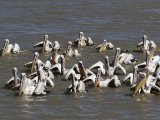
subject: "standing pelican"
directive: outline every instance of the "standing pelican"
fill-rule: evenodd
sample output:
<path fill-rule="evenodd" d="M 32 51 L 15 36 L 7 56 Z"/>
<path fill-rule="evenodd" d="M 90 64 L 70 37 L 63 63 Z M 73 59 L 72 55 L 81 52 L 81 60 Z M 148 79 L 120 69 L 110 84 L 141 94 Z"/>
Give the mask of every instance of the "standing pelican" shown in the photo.
<path fill-rule="evenodd" d="M 37 47 L 43 48 L 42 49 L 41 48 L 42 52 L 51 52 L 53 47 L 52 41 L 51 43 L 48 39 L 48 35 L 45 35 L 44 37 L 44 41 L 42 41 L 38 43 L 33 46 L 34 48 Z"/>

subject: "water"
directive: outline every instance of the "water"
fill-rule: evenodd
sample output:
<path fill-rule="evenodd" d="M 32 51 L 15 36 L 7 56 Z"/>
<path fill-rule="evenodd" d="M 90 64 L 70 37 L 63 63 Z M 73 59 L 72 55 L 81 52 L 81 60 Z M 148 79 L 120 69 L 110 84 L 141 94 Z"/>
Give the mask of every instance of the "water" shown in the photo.
<path fill-rule="evenodd" d="M 12 55 L 3 57 L 0 57 L 0 104 L 0 119 L 10 119 L 14 120 L 21 119 L 34 119 L 38 120 L 45 119 L 59 119 L 64 120 L 69 119 L 73 120 L 78 119 L 82 119 L 86 120 L 91 119 L 95 120 L 99 119 L 108 119 L 113 120 L 126 119 L 135 120 L 133 119 L 157 120 L 160 110 L 159 106 L 160 102 L 159 101 L 160 97 L 153 95 L 144 95 L 136 97 L 131 97 L 130 94 L 129 87 L 124 85 L 121 87 L 112 89 L 108 88 L 99 89 L 91 88 L 87 94 L 68 95 L 63 94 L 70 83 L 70 81 L 62 81 L 60 76 L 55 78 L 55 88 L 51 89 L 52 93 L 46 96 L 34 97 L 27 97 L 17 96 L 11 91 L 3 89 L 3 87 L 6 82 L 12 75 L 12 69 L 15 65 L 19 69 L 19 73 L 24 71 L 23 65 L 32 59 L 34 50 L 32 45 L 42 40 L 44 34 L 48 34 L 50 41 L 58 40 L 62 47 L 63 48 L 61 52 L 66 49 L 66 44 L 68 40 L 74 40 L 78 37 L 78 33 L 82 31 L 93 39 L 95 46 L 80 48 L 80 53 L 82 54 L 82 58 L 67 58 L 67 67 L 69 68 L 80 60 L 83 60 L 85 67 L 89 67 L 94 63 L 98 61 L 104 61 L 104 56 L 107 55 L 113 59 L 114 51 L 99 53 L 95 52 L 95 47 L 105 39 L 107 39 L 116 45 L 116 47 L 131 48 L 135 48 L 137 43 L 142 40 L 142 35 L 145 34 L 157 43 L 159 48 L 160 15 L 159 0 L 114 0 L 69 0 L 53 0 L 55 1 L 47 0 L 16 0 L 12 1 L 8 0 L 0 0 L 0 49 L 3 45 L 4 39 L 8 38 L 12 43 L 17 42 L 23 50 L 28 50 L 27 52 L 21 53 L 18 55 Z M 41 53 L 40 57 L 44 62 L 50 56 L 46 54 L 42 55 Z M 144 60 L 141 53 L 133 53 L 139 58 L 139 62 Z M 132 71 L 132 66 L 126 66 L 127 72 Z"/>

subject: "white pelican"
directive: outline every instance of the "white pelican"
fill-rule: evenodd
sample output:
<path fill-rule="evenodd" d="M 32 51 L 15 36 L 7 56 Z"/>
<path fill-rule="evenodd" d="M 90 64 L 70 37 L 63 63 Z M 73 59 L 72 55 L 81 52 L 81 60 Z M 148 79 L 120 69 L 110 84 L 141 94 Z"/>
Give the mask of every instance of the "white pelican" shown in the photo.
<path fill-rule="evenodd" d="M 132 55 L 134 54 L 128 53 L 121 53 L 119 56 L 119 61 L 118 59 L 119 63 L 123 63 L 127 65 L 131 64 L 135 64 L 137 61 L 137 59 Z"/>
<path fill-rule="evenodd" d="M 106 40 L 104 40 L 102 44 L 99 45 L 95 48 L 99 51 L 97 52 L 100 52 L 108 50 L 113 50 L 114 49 L 114 45 L 110 42 L 109 42 Z"/>
<path fill-rule="evenodd" d="M 2 56 L 13 53 L 15 54 L 20 52 L 20 46 L 16 43 L 13 45 L 9 43 L 9 39 L 5 39 L 5 43 L 4 46 L 1 51 L 1 56 Z"/>
<path fill-rule="evenodd" d="M 58 50 L 58 52 L 61 48 L 60 45 L 58 41 L 54 41 L 54 45 L 53 48 Z"/>
<path fill-rule="evenodd" d="M 74 52 L 72 48 L 72 43 L 73 42 L 69 41 L 66 43 L 68 44 L 67 49 L 64 54 L 65 58 L 67 56 L 72 57 Z"/>
<path fill-rule="evenodd" d="M 51 43 L 48 39 L 48 35 L 45 35 L 44 37 L 44 41 L 42 41 L 38 43 L 33 46 L 34 48 L 37 47 L 43 48 L 42 49 L 41 48 L 42 52 L 51 52 L 53 48 L 53 46 L 52 41 Z"/>
<path fill-rule="evenodd" d="M 146 35 L 143 36 L 143 41 L 137 44 L 137 48 L 141 48 L 143 51 L 144 52 L 149 51 L 152 52 L 150 51 L 155 52 L 157 48 L 157 46 L 154 41 L 150 40 L 148 40 Z"/>
<path fill-rule="evenodd" d="M 7 89 L 15 89 L 19 88 L 20 82 L 20 77 L 19 79 L 17 72 L 18 74 L 18 70 L 15 66 L 13 69 L 13 77 L 10 78 L 7 82 L 5 86 Z"/>
<path fill-rule="evenodd" d="M 53 65 L 57 64 L 60 57 L 61 56 L 57 53 L 57 49 L 53 49 L 52 51 L 51 64 L 52 65 Z"/>
<path fill-rule="evenodd" d="M 30 72 L 34 72 L 36 69 L 36 62 L 39 61 L 43 67 L 44 65 L 44 64 L 39 58 L 38 60 L 39 54 L 40 53 L 36 52 L 34 54 L 33 61 L 23 64 L 25 65 L 23 66 L 30 70 Z"/>
<path fill-rule="evenodd" d="M 77 80 L 76 82 L 75 78 L 75 74 L 72 74 L 72 84 L 70 85 L 69 86 L 66 91 L 66 94 L 73 93 L 82 92 L 86 92 L 85 82 L 84 84 L 84 82 L 80 80 L 80 81 Z"/>
<path fill-rule="evenodd" d="M 160 56 L 156 55 L 157 56 L 153 56 L 153 54 L 151 52 L 147 51 L 146 54 L 146 58 L 145 62 L 141 63 L 142 64 L 135 65 L 139 68 L 146 68 L 152 73 L 154 73 L 158 65 L 160 60 Z"/>
<path fill-rule="evenodd" d="M 99 71 L 95 80 L 95 85 L 96 87 L 108 87 L 111 86 L 112 87 L 114 86 L 115 87 L 121 86 L 121 83 L 120 80 L 119 80 L 117 75 L 112 76 L 111 78 L 105 80 L 101 78 L 101 70 L 99 69 L 98 71 Z M 113 81 L 113 82 L 112 81 Z M 111 83 L 112 82 L 112 83 Z"/>
<path fill-rule="evenodd" d="M 69 41 L 68 42 L 67 50 L 62 54 L 66 57 L 68 56 L 69 57 L 80 57 L 81 56 L 79 52 L 78 53 L 78 49 L 74 49 L 73 51 L 72 47 L 72 43 L 73 42 Z"/>
<path fill-rule="evenodd" d="M 117 61 L 118 60 L 114 60 L 115 62 L 112 67 L 111 65 L 110 65 L 108 56 L 105 56 L 106 67 L 106 71 L 109 76 L 112 75 L 114 75 L 117 70 L 121 70 L 123 74 L 126 74 L 126 72 L 125 68 L 120 65 Z"/>
<path fill-rule="evenodd" d="M 31 79 L 27 78 L 25 73 L 22 73 L 21 76 L 21 81 L 19 89 L 19 95 L 32 95 L 34 92 L 36 87 L 35 84 Z"/>
<path fill-rule="evenodd" d="M 88 36 L 86 43 L 87 46 L 91 46 L 94 45 L 93 41 L 90 36 L 89 38 Z"/>
<path fill-rule="evenodd" d="M 140 73 L 139 77 L 140 75 L 139 79 L 140 78 L 136 86 L 133 94 L 134 96 L 138 94 L 139 93 L 143 92 L 147 94 L 151 93 L 151 88 L 156 88 L 159 92 L 160 90 L 160 89 L 156 84 L 157 80 L 158 79 L 149 74 L 149 71 L 146 72 L 148 73 L 144 72 L 140 72 Z"/>
<path fill-rule="evenodd" d="M 73 55 L 73 57 L 81 57 L 81 55 L 78 51 L 78 49 L 75 49 Z"/>
<path fill-rule="evenodd" d="M 79 34 L 79 38 L 75 41 L 74 42 L 75 45 L 78 46 L 86 46 L 86 44 L 87 38 L 85 37 L 83 32 L 80 32 Z"/>

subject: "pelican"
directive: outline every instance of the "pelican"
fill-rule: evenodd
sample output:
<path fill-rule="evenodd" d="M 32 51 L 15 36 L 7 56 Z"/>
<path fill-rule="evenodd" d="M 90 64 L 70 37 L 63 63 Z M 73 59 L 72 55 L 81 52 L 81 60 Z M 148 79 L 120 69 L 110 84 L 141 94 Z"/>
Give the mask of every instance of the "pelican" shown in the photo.
<path fill-rule="evenodd" d="M 78 49 L 75 49 L 73 55 L 73 57 L 81 57 L 81 55 L 78 51 Z"/>
<path fill-rule="evenodd" d="M 115 63 L 114 63 L 112 67 L 109 63 L 109 59 L 108 56 L 105 56 L 106 67 L 106 71 L 109 76 L 112 75 L 114 75 L 117 70 L 121 70 L 123 74 L 126 74 L 126 72 L 125 68 L 121 66 L 118 62 L 116 62 L 118 60 L 115 60 Z"/>
<path fill-rule="evenodd" d="M 155 41 L 148 40 L 146 35 L 143 36 L 143 41 L 137 44 L 137 48 L 141 48 L 143 52 L 150 51 L 151 51 L 155 52 L 157 48 L 157 45 L 153 42 Z"/>
<path fill-rule="evenodd" d="M 38 82 L 35 89 L 34 94 L 37 95 L 43 95 L 47 94 L 46 90 L 46 86 L 48 82 L 49 86 L 54 87 L 54 83 L 48 76 L 44 75 L 42 70 L 40 67 L 37 72 L 38 74 Z"/>
<path fill-rule="evenodd" d="M 1 51 L 1 56 L 2 56 L 13 53 L 19 53 L 20 52 L 20 48 L 18 44 L 15 44 L 13 47 L 13 45 L 9 43 L 9 39 L 5 39 L 5 43 L 3 49 Z"/>
<path fill-rule="evenodd" d="M 34 72 L 36 69 L 36 62 L 39 61 L 43 67 L 44 65 L 44 64 L 39 58 L 38 60 L 39 54 L 40 53 L 36 52 L 34 54 L 33 61 L 29 62 L 24 64 L 24 67 L 28 68 L 31 72 Z"/>
<path fill-rule="evenodd" d="M 146 68 L 152 73 L 154 73 L 158 65 L 160 60 L 160 56 L 156 55 L 157 56 L 153 56 L 153 54 L 151 52 L 147 51 L 146 54 L 146 58 L 145 62 L 141 63 L 142 64 L 135 65 L 139 68 Z"/>
<path fill-rule="evenodd" d="M 33 46 L 34 48 L 37 47 L 43 48 L 42 49 L 41 48 L 42 52 L 51 52 L 53 48 L 53 46 L 52 41 L 51 43 L 48 39 L 48 35 L 45 35 L 44 37 L 44 41 L 42 41 L 38 43 Z"/>
<path fill-rule="evenodd" d="M 60 57 L 61 56 L 57 53 L 57 49 L 53 49 L 52 51 L 51 64 L 52 65 L 53 65 L 57 64 Z"/>
<path fill-rule="evenodd" d="M 140 78 L 139 76 L 140 79 L 139 79 L 134 91 L 133 96 L 137 95 L 139 93 L 143 92 L 147 94 L 150 94 L 151 92 L 151 88 L 156 88 L 159 92 L 160 90 L 160 88 L 156 85 L 157 79 L 158 78 L 156 78 L 151 75 L 149 75 L 149 71 L 146 72 L 148 73 L 144 72 L 140 72 L 140 76 L 139 74 Z"/>
<path fill-rule="evenodd" d="M 69 86 L 66 91 L 66 94 L 72 93 L 83 92 L 85 93 L 86 92 L 85 83 L 84 82 L 80 80 L 80 81 L 77 80 L 76 82 L 75 78 L 75 74 L 72 74 L 72 84 L 70 85 Z"/>
<path fill-rule="evenodd" d="M 101 70 L 99 69 L 98 71 L 99 71 L 95 80 L 95 85 L 96 87 L 109 87 L 110 85 L 112 87 L 114 86 L 115 87 L 121 86 L 121 83 L 120 80 L 119 80 L 117 75 L 113 75 L 112 78 L 108 79 L 105 80 L 101 78 Z M 113 82 L 112 81 L 113 81 Z M 112 82 L 112 83 L 111 82 Z"/>
<path fill-rule="evenodd" d="M 81 56 L 79 52 L 78 53 L 78 49 L 74 49 L 73 51 L 72 47 L 72 43 L 73 42 L 69 41 L 68 42 L 67 50 L 62 54 L 66 57 L 66 56 L 71 57 L 80 57 Z"/>
<path fill-rule="evenodd" d="M 79 34 L 79 38 L 75 41 L 74 42 L 75 45 L 78 46 L 86 46 L 86 44 L 87 38 L 85 37 L 83 32 L 80 32 Z"/>
<path fill-rule="evenodd" d="M 30 95 L 31 96 L 34 92 L 36 87 L 35 84 L 31 79 L 27 78 L 25 73 L 22 73 L 21 75 L 21 79 L 19 91 L 19 95 Z"/>
<path fill-rule="evenodd" d="M 66 56 L 72 57 L 74 53 L 74 52 L 72 48 L 72 43 L 73 42 L 69 41 L 66 43 L 68 44 L 67 49 L 64 54 Z"/>
<path fill-rule="evenodd" d="M 86 43 L 87 46 L 91 46 L 94 45 L 93 41 L 90 36 L 89 38 L 88 36 Z"/>
<path fill-rule="evenodd" d="M 135 64 L 137 61 L 137 59 L 132 55 L 134 54 L 128 53 L 123 53 L 119 55 L 119 61 L 118 59 L 119 63 L 123 63 L 127 65 L 131 64 Z"/>
<path fill-rule="evenodd" d="M 58 52 L 61 48 L 60 45 L 58 41 L 54 41 L 54 45 L 53 48 L 58 50 Z"/>
<path fill-rule="evenodd" d="M 108 50 L 113 50 L 114 49 L 114 45 L 110 42 L 109 42 L 106 40 L 104 40 L 102 44 L 99 45 L 95 48 L 99 51 L 97 52 L 100 52 Z"/>
<path fill-rule="evenodd" d="M 18 74 L 18 70 L 15 66 L 13 69 L 13 77 L 10 78 L 7 82 L 5 86 L 7 89 L 15 89 L 19 88 L 20 84 L 20 77 L 19 79 L 17 72 Z"/>

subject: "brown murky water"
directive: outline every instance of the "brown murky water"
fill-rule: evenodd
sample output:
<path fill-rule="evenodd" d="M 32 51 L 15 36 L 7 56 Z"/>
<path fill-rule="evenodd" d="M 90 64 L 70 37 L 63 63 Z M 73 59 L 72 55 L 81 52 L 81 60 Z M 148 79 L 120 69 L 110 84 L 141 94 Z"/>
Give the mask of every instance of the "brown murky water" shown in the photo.
<path fill-rule="evenodd" d="M 149 95 L 145 95 L 133 98 L 130 95 L 129 87 L 124 85 L 118 88 L 107 88 L 99 89 L 91 88 L 88 93 L 84 94 L 69 95 L 65 95 L 64 92 L 70 83 L 70 81 L 62 81 L 60 76 L 56 77 L 54 81 L 55 83 L 55 88 L 51 89 L 52 93 L 46 96 L 34 97 L 29 97 L 15 96 L 13 92 L 2 88 L 6 82 L 12 75 L 12 69 L 15 65 L 18 68 L 20 73 L 24 71 L 23 64 L 31 60 L 34 52 L 33 45 L 42 40 L 44 34 L 48 34 L 50 41 L 58 40 L 62 47 L 62 52 L 66 47 L 67 40 L 74 40 L 78 37 L 78 33 L 82 31 L 93 39 L 95 46 L 80 48 L 80 53 L 82 54 L 82 58 L 66 58 L 67 66 L 69 69 L 72 65 L 82 59 L 86 68 L 98 61 L 104 61 L 104 56 L 107 55 L 113 59 L 114 51 L 99 53 L 95 52 L 95 47 L 105 39 L 107 39 L 116 45 L 116 47 L 131 48 L 135 48 L 138 41 L 141 41 L 142 34 L 147 34 L 149 38 L 153 40 L 160 46 L 159 42 L 160 20 L 160 0 L 89 0 L 53 0 L 55 1 L 49 0 L 13 0 L 15 1 L 7 0 L 0 0 L 0 48 L 3 45 L 4 39 L 8 38 L 12 43 L 16 42 L 20 44 L 21 48 L 29 51 L 16 55 L 12 55 L 4 57 L 0 57 L 0 119 L 5 120 L 10 119 L 14 120 L 21 119 L 34 119 L 38 120 L 45 119 L 59 119 L 64 120 L 69 119 L 74 120 L 81 119 L 86 120 L 90 119 L 97 120 L 108 119 L 113 120 L 128 119 L 133 120 L 138 119 L 151 120 L 151 119 L 155 120 L 159 119 L 160 106 L 160 96 Z M 139 53 L 134 53 L 140 62 L 144 60 L 143 55 Z M 44 62 L 50 55 L 42 55 L 41 53 L 40 57 Z M 132 66 L 126 66 L 127 72 L 132 71 Z M 159 49 L 157 53 L 159 55 Z M 125 76 L 121 76 L 122 79 Z"/>

